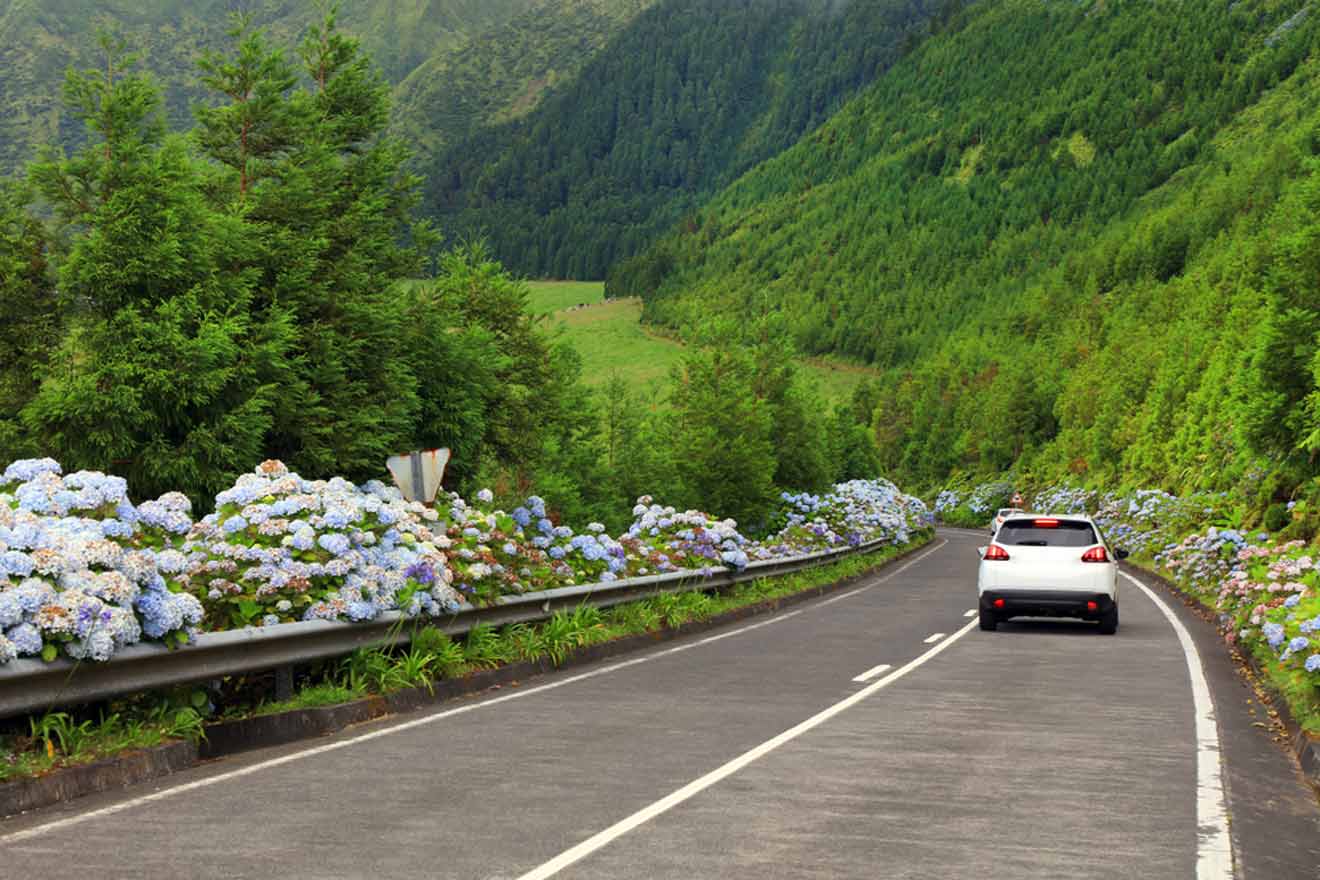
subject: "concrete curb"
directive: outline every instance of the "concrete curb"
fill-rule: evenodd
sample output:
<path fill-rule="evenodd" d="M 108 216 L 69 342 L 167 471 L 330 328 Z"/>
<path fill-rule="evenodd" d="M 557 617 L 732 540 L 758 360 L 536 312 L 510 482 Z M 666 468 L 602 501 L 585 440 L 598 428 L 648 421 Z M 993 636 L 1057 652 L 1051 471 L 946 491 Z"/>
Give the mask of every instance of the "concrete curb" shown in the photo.
<path fill-rule="evenodd" d="M 86 795 L 115 789 L 158 778 L 194 766 L 198 761 L 198 749 L 191 742 L 173 742 L 161 746 L 120 755 L 90 764 L 60 769 L 45 776 L 0 784 L 0 819 L 74 799 Z"/>
<path fill-rule="evenodd" d="M 434 682 L 431 689 L 419 687 L 332 706 L 293 710 L 218 723 L 206 727 L 206 739 L 199 744 L 176 742 L 111 758 L 92 764 L 59 769 L 41 777 L 0 784 L 0 819 L 92 794 L 159 778 L 208 760 L 333 734 L 350 726 L 424 708 L 560 670 L 643 649 L 806 602 L 846 588 L 929 547 L 935 538 L 913 546 L 868 572 L 778 598 L 727 611 L 703 621 L 692 621 L 677 627 L 639 634 L 573 650 L 557 668 L 549 660 L 521 661 L 451 679 Z"/>
<path fill-rule="evenodd" d="M 1304 731 L 1293 715 L 1285 697 L 1274 688 L 1264 670 L 1254 656 L 1246 650 L 1229 652 L 1240 674 L 1248 678 L 1268 694 L 1289 737 L 1291 750 L 1297 759 L 1307 781 L 1315 790 L 1320 791 L 1320 741 Z M 1153 582 L 1194 610 L 1200 617 L 1213 624 L 1220 633 L 1228 633 L 1233 625 L 1232 617 L 1208 605 L 1198 597 L 1182 590 L 1162 575 L 1128 562 L 1123 562 L 1119 565 L 1131 574 L 1140 575 Z"/>

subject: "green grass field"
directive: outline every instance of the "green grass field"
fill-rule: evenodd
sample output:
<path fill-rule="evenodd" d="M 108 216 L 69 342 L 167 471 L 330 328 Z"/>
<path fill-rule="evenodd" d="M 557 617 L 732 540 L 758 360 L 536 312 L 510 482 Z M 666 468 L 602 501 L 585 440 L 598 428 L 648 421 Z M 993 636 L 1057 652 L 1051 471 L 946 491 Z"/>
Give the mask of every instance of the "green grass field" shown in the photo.
<path fill-rule="evenodd" d="M 565 337 L 582 356 L 586 384 L 599 386 L 615 375 L 622 377 L 634 390 L 648 394 L 662 388 L 671 369 L 680 363 L 685 349 L 682 344 L 646 331 L 640 323 L 641 301 L 634 300 L 603 301 L 603 282 L 556 282 L 529 282 L 531 312 L 549 316 L 548 320 L 559 325 Z M 818 382 L 825 397 L 831 401 L 845 400 L 869 373 L 865 368 L 815 359 L 801 362 L 806 372 Z M 581 303 L 590 304 L 585 308 L 566 310 Z"/>

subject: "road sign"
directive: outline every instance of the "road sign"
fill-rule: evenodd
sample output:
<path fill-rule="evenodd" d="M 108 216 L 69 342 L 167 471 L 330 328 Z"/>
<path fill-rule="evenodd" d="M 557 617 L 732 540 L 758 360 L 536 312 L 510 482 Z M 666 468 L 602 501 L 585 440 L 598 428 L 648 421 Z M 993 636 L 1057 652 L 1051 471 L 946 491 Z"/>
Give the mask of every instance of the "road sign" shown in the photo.
<path fill-rule="evenodd" d="M 393 456 L 386 462 L 395 483 L 408 501 L 421 501 L 428 504 L 432 503 L 440 486 L 445 468 L 450 458 L 450 450 L 445 448 L 414 452 Z"/>

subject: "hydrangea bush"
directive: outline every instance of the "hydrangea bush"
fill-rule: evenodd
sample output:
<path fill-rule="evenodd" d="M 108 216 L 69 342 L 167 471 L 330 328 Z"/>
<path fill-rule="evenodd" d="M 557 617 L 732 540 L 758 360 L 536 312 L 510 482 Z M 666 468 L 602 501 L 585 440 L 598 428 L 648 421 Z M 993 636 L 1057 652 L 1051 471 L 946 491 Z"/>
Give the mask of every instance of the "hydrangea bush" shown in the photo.
<path fill-rule="evenodd" d="M 450 544 L 435 509 L 405 501 L 399 491 L 374 480 L 360 488 L 345 480 L 309 481 L 290 471 L 279 461 L 266 461 L 215 498 L 215 511 L 194 525 L 171 564 L 180 564 L 180 581 L 206 605 L 209 626 L 218 629 L 310 619 L 365 621 L 395 609 L 411 616 L 456 610 L 460 606 L 444 551 Z"/>
<path fill-rule="evenodd" d="M 1013 482 L 1004 480 L 982 483 L 972 487 L 953 487 L 944 489 L 936 497 L 933 506 L 933 512 L 942 521 L 951 525 L 975 528 L 986 526 L 996 510 L 1007 505 L 1014 491 Z"/>
<path fill-rule="evenodd" d="M 837 485 L 825 495 L 783 493 L 782 528 L 775 534 L 756 544 L 751 551 L 754 558 L 765 559 L 857 545 L 877 540 L 889 540 L 894 543 L 907 543 L 911 532 L 933 524 L 934 515 L 921 499 L 901 493 L 895 485 L 885 480 L 855 480 Z"/>
<path fill-rule="evenodd" d="M 471 504 L 455 494 L 443 496 L 434 507 L 405 501 L 398 489 L 373 481 L 359 487 L 343 479 L 307 480 L 277 461 L 264 462 L 216 497 L 213 512 L 194 522 L 188 498 L 176 492 L 133 506 L 123 479 L 91 471 L 64 476 L 57 462 L 45 459 L 13 462 L 0 479 L 0 663 L 21 656 L 105 660 L 123 646 L 145 639 L 179 646 L 201 629 L 218 630 L 309 620 L 367 621 L 393 610 L 409 616 L 445 614 L 521 592 L 681 571 L 701 571 L 883 539 L 900 545 L 934 520 L 924 503 L 884 480 L 844 482 L 822 496 L 784 493 L 779 529 L 761 542 L 742 535 L 733 520 L 661 505 L 648 496 L 638 499 L 628 531 L 612 538 L 601 523 L 590 523 L 580 532 L 553 520 L 543 499 L 533 496 L 510 512 L 495 508 L 493 494 L 482 489 Z"/>
<path fill-rule="evenodd" d="M 0 663 L 21 656 L 41 656 L 50 661 L 61 654 L 76 660 L 106 660 L 118 649 L 146 638 L 178 645 L 190 639 L 203 619 L 203 609 L 176 576 L 183 566 L 178 552 L 167 548 L 191 527 L 188 498 L 175 492 L 136 508 L 129 500 L 124 479 L 86 470 L 64 475 L 55 460 L 24 460 L 9 465 L 0 479 Z"/>

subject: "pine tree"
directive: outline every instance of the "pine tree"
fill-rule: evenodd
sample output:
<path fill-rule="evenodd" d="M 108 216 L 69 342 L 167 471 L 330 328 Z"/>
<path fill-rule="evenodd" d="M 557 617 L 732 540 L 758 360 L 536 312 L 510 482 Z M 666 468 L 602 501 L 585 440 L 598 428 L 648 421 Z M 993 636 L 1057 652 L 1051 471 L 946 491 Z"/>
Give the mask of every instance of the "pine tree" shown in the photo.
<path fill-rule="evenodd" d="M 0 181 L 0 461 L 38 455 L 41 449 L 35 438 L 23 430 L 19 414 L 22 407 L 36 393 L 38 371 L 48 363 L 51 351 L 58 341 L 60 313 L 55 290 L 48 272 L 46 230 L 28 209 L 32 193 L 15 181 Z"/>
<path fill-rule="evenodd" d="M 22 410 L 23 423 L 65 466 L 112 470 L 127 477 L 135 493 L 143 496 L 181 487 L 200 499 L 219 489 L 261 457 L 279 384 L 286 373 L 290 329 L 286 321 L 256 320 L 252 312 L 252 275 L 240 267 L 252 244 L 241 222 L 208 206 L 208 173 L 192 156 L 185 138 L 165 135 L 159 88 L 149 76 L 134 71 L 135 60 L 115 38 L 102 36 L 103 68 L 68 73 L 64 100 L 88 129 L 89 143 L 69 159 L 50 153 L 30 168 L 30 176 L 60 222 L 59 233 L 71 243 L 57 260 L 61 296 L 70 306 L 67 331 L 42 375 L 41 387 Z"/>
<path fill-rule="evenodd" d="M 762 525 L 774 496 L 774 476 L 777 464 L 771 439 L 772 421 L 769 405 L 754 393 L 755 367 L 748 353 L 735 349 L 691 354 L 673 377 L 671 402 L 674 410 L 673 447 L 685 504 L 698 505 L 720 516 L 732 516 L 751 532 Z"/>
<path fill-rule="evenodd" d="M 236 45 L 228 56 L 208 55 L 202 62 L 203 80 L 224 102 L 199 112 L 200 142 L 208 157 L 226 170 L 229 207 L 255 234 L 261 246 L 250 264 L 256 273 L 260 302 L 272 321 L 287 321 L 297 329 L 295 377 L 282 387 L 268 451 L 306 473 L 361 478 L 378 474 L 387 456 L 418 446 L 422 406 L 414 354 L 408 350 L 410 303 L 396 291 L 397 279 L 419 277 L 430 234 L 410 220 L 418 181 L 404 169 L 408 155 L 401 143 L 383 135 L 389 113 L 388 88 L 354 40 L 338 30 L 333 9 L 309 32 L 298 52 L 305 87 L 284 54 L 239 20 L 232 34 Z"/>

